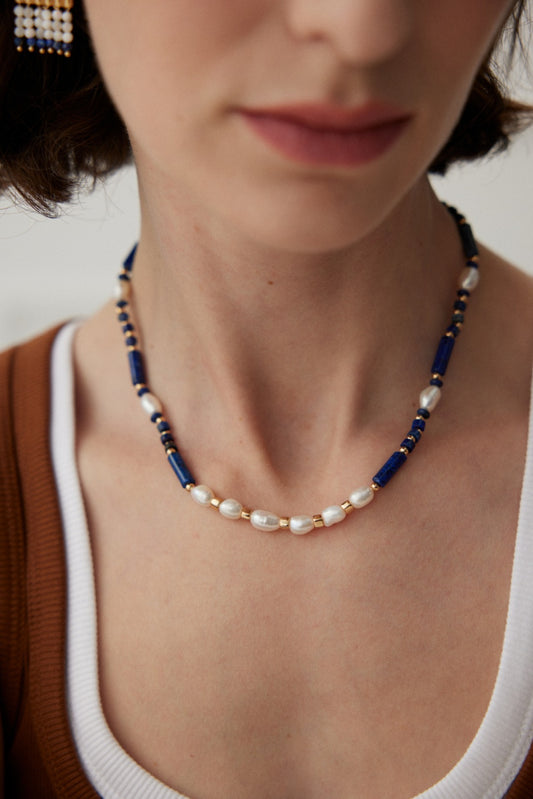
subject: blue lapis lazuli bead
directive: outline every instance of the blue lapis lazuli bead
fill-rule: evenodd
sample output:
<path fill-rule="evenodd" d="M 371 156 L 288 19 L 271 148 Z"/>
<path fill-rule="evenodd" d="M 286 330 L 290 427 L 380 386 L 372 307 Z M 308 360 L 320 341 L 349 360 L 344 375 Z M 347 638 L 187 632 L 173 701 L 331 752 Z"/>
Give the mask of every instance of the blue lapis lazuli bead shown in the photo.
<path fill-rule="evenodd" d="M 170 426 L 168 422 L 162 422 L 158 424 L 157 429 L 160 433 L 162 433 L 170 431 Z"/>
<path fill-rule="evenodd" d="M 14 43 L 16 47 L 19 47 L 24 45 L 24 39 L 19 37 L 15 37 L 14 39 Z"/>
<path fill-rule="evenodd" d="M 37 42 L 38 41 L 34 38 L 28 38 L 27 41 L 27 45 L 30 46 L 36 46 Z"/>
<path fill-rule="evenodd" d="M 425 431 L 426 424 L 424 420 L 416 419 L 414 419 L 412 425 L 412 429 L 417 429 L 421 431 Z"/>
<path fill-rule="evenodd" d="M 127 307 L 128 303 L 126 300 L 118 300 L 116 303 L 116 307 L 121 309 Z"/>
<path fill-rule="evenodd" d="M 128 336 L 125 340 L 125 344 L 128 346 L 135 346 L 138 342 L 137 343 L 137 338 L 134 336 Z"/>
<path fill-rule="evenodd" d="M 440 341 L 432 368 L 432 373 L 436 373 L 442 376 L 445 374 L 452 351 L 455 343 L 455 338 L 448 336 L 443 336 Z"/>
<path fill-rule="evenodd" d="M 171 433 L 167 432 L 164 432 L 160 437 L 161 443 L 164 444 L 168 442 L 169 441 L 173 440 L 173 437 Z"/>
<path fill-rule="evenodd" d="M 146 382 L 143 361 L 141 352 L 138 350 L 128 351 L 128 355 L 131 377 L 133 385 L 141 384 Z"/>
<path fill-rule="evenodd" d="M 149 393 L 149 390 L 146 386 L 141 388 L 137 391 L 137 396 L 140 398 L 146 394 Z"/>
<path fill-rule="evenodd" d="M 195 483 L 195 481 L 179 452 L 176 451 L 168 454 L 168 459 L 183 488 L 185 488 L 188 484 Z"/>
<path fill-rule="evenodd" d="M 129 321 L 129 317 L 128 313 L 124 312 L 123 312 L 118 315 L 118 320 L 119 322 L 123 322 L 125 323 Z"/>
<path fill-rule="evenodd" d="M 467 259 L 473 258 L 479 254 L 478 248 L 475 241 L 472 230 L 468 223 L 458 224 L 458 228 L 462 243 L 464 253 Z"/>
<path fill-rule="evenodd" d="M 126 271 L 131 272 L 133 267 L 137 248 L 137 244 L 135 244 L 131 251 L 124 261 L 123 266 Z"/>
<path fill-rule="evenodd" d="M 408 435 L 414 437 L 417 443 L 420 441 L 421 437 L 421 430 L 417 428 L 413 427 L 410 430 Z"/>
<path fill-rule="evenodd" d="M 47 41 L 43 39 L 37 39 L 37 45 L 40 49 L 43 48 L 47 47 Z"/>
<path fill-rule="evenodd" d="M 407 449 L 410 453 L 414 450 L 416 446 L 416 442 L 415 442 L 410 439 L 406 438 L 401 442 L 401 447 Z"/>
<path fill-rule="evenodd" d="M 439 378 L 432 378 L 430 381 L 430 385 L 439 387 L 440 389 L 443 385 L 443 381 Z"/>
<path fill-rule="evenodd" d="M 426 420 L 430 418 L 430 413 L 431 412 L 424 408 L 419 408 L 417 411 L 417 415 L 422 417 Z"/>
<path fill-rule="evenodd" d="M 454 337 L 458 336 L 460 332 L 460 328 L 455 325 L 451 324 L 446 330 L 446 332 L 451 332 Z"/>
<path fill-rule="evenodd" d="M 134 330 L 134 326 L 130 323 L 129 323 L 122 326 L 122 332 L 125 334 L 129 332 L 133 332 Z"/>
<path fill-rule="evenodd" d="M 467 307 L 466 303 L 462 300 L 456 300 L 454 303 L 454 309 L 463 312 L 465 311 Z"/>
<path fill-rule="evenodd" d="M 407 458 L 406 454 L 398 451 L 393 453 L 393 454 L 373 478 L 373 482 L 382 487 L 384 487 L 396 473 L 405 462 Z"/>

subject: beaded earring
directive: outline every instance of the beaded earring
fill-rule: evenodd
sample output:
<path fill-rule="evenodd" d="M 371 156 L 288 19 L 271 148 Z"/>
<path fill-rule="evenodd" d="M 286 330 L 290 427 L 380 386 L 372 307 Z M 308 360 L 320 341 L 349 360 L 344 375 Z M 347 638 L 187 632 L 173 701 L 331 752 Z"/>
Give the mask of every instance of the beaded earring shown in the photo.
<path fill-rule="evenodd" d="M 70 57 L 72 51 L 73 35 L 73 26 L 72 9 L 74 0 L 18 0 L 14 7 L 14 42 L 18 52 L 34 52 L 56 54 Z"/>

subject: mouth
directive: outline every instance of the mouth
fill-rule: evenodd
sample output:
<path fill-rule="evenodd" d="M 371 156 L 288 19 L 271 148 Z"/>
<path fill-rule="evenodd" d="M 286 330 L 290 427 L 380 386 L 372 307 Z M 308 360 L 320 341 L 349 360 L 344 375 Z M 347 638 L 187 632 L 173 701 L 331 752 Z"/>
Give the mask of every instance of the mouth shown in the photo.
<path fill-rule="evenodd" d="M 239 113 L 249 128 L 261 139 L 290 160 L 314 165 L 354 167 L 370 162 L 386 152 L 402 134 L 412 118 L 410 114 L 382 103 L 370 103 L 356 108 L 346 108 L 329 104 L 304 104 L 263 108 L 239 109 Z"/>

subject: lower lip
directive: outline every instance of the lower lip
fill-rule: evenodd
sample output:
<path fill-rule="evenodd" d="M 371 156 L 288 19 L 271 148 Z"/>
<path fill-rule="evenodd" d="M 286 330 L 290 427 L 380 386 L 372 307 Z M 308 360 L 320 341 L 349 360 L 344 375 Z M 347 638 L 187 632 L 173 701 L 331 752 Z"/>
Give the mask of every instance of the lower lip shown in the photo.
<path fill-rule="evenodd" d="M 284 156 L 298 162 L 316 165 L 333 166 L 358 166 L 374 160 L 389 150 L 403 132 L 409 120 L 405 118 L 388 122 L 364 129 L 356 130 L 319 130 L 290 120 L 267 115 L 245 113 L 241 114 L 251 129 L 262 139 Z"/>

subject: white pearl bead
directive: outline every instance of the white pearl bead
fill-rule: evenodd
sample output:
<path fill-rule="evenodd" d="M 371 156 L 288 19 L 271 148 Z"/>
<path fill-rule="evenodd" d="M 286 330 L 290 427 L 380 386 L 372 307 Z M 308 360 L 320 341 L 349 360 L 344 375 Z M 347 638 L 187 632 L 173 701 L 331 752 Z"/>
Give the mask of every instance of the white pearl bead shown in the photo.
<path fill-rule="evenodd" d="M 25 31 L 25 36 L 28 38 L 35 38 L 36 36 L 36 32 L 34 29 L 30 28 L 26 28 Z"/>
<path fill-rule="evenodd" d="M 235 520 L 240 518 L 242 510 L 242 505 L 236 499 L 229 498 L 222 501 L 219 507 L 219 512 L 226 518 Z"/>
<path fill-rule="evenodd" d="M 16 37 L 19 38 L 21 38 L 25 36 L 25 29 L 20 27 L 16 27 L 14 32 Z"/>
<path fill-rule="evenodd" d="M 462 272 L 459 279 L 459 288 L 470 291 L 474 290 L 477 286 L 479 282 L 479 272 L 477 268 L 473 267 L 466 267 Z"/>
<path fill-rule="evenodd" d="M 63 12 L 59 9 L 54 9 L 52 13 L 52 18 L 55 20 L 61 20 L 62 18 L 62 14 Z"/>
<path fill-rule="evenodd" d="M 62 41 L 65 43 L 72 43 L 73 41 L 73 34 L 71 33 L 64 33 L 59 35 L 62 36 Z"/>
<path fill-rule="evenodd" d="M 15 17 L 19 17 L 24 16 L 24 10 L 23 6 L 19 5 L 16 5 L 14 9 L 14 13 Z"/>
<path fill-rule="evenodd" d="M 72 23 L 67 22 L 63 22 L 65 23 L 62 23 L 62 28 L 63 32 L 72 32 L 73 28 L 73 27 Z"/>
<path fill-rule="evenodd" d="M 69 10 L 62 12 L 62 19 L 66 22 L 72 22 L 72 14 Z"/>
<path fill-rule="evenodd" d="M 255 528 L 262 531 L 272 532 L 280 528 L 280 517 L 270 512 L 263 510 L 255 510 L 251 513 L 250 522 Z"/>
<path fill-rule="evenodd" d="M 129 300 L 131 293 L 131 284 L 129 280 L 117 280 L 115 286 L 114 295 L 116 300 Z"/>
<path fill-rule="evenodd" d="M 148 416 L 151 416 L 155 413 L 162 413 L 163 409 L 161 401 L 154 395 L 150 393 L 145 393 L 140 399 L 143 410 L 147 413 Z"/>
<path fill-rule="evenodd" d="M 374 498 L 374 492 L 371 487 L 361 487 L 354 490 L 348 497 L 349 501 L 354 508 L 361 508 L 365 506 L 371 502 Z"/>
<path fill-rule="evenodd" d="M 297 535 L 305 534 L 311 531 L 314 527 L 314 523 L 312 517 L 304 515 L 299 515 L 290 517 L 289 525 L 291 532 Z"/>
<path fill-rule="evenodd" d="M 341 522 L 345 518 L 346 514 L 343 508 L 338 505 L 333 505 L 328 507 L 323 511 L 321 515 L 323 520 L 326 527 L 333 526 L 331 525 Z"/>
<path fill-rule="evenodd" d="M 437 386 L 430 385 L 423 390 L 420 395 L 419 402 L 420 407 L 432 412 L 437 405 L 441 397 L 441 389 Z"/>
<path fill-rule="evenodd" d="M 40 13 L 41 19 L 44 20 L 49 20 L 52 18 L 52 14 L 50 10 L 48 9 L 42 9 Z"/>
<path fill-rule="evenodd" d="M 62 33 L 59 31 L 54 31 L 51 38 L 53 38 L 53 40 L 57 42 L 61 42 L 62 40 Z"/>
<path fill-rule="evenodd" d="M 192 499 L 198 504 L 204 506 L 209 506 L 211 502 L 214 497 L 213 491 L 209 487 L 205 485 L 196 485 L 190 491 Z"/>

